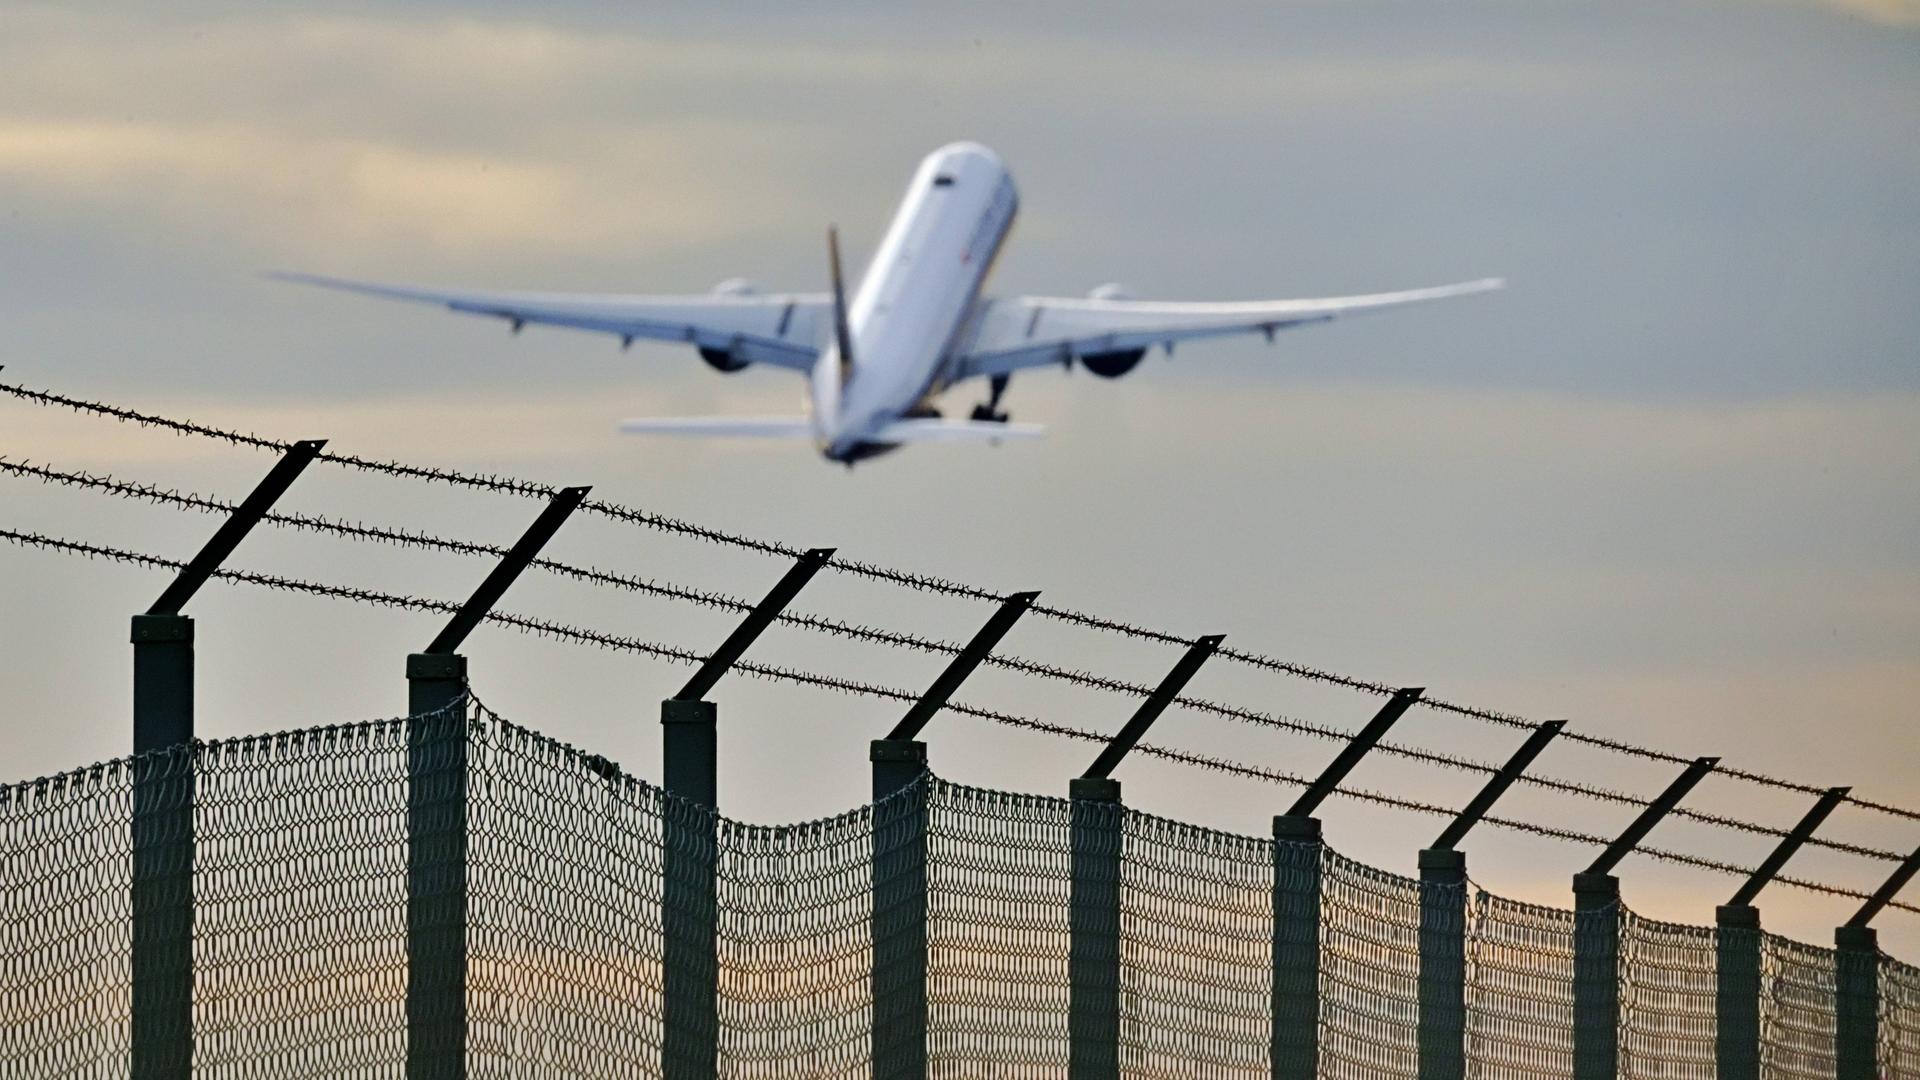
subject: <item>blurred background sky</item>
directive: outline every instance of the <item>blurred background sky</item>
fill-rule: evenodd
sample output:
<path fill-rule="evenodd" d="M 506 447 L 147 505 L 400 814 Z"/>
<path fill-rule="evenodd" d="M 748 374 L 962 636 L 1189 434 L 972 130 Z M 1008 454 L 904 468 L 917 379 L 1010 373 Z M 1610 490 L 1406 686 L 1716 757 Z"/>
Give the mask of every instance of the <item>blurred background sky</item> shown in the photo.
<path fill-rule="evenodd" d="M 1079 11 L 1029 5 L 625 5 L 9 4 L 0 50 L 0 377 L 357 452 L 592 486 L 597 496 L 739 531 L 1003 589 L 1040 588 L 1049 601 L 1545 720 L 1920 808 L 1920 361 L 1920 5 L 1911 1 L 1109 3 Z M 1151 298 L 1331 296 L 1504 275 L 1508 292 L 1247 341 L 1191 344 L 1117 382 L 1038 370 L 1013 381 L 1011 412 L 1052 427 L 1041 445 L 919 447 L 845 472 L 796 444 L 644 441 L 613 433 L 621 416 L 793 411 L 801 384 L 779 370 L 719 377 L 681 348 L 530 329 L 263 282 L 268 267 L 476 287 L 674 292 L 744 275 L 771 289 L 821 289 L 829 221 L 862 263 L 924 152 L 960 137 L 994 146 L 1017 176 L 1024 207 L 991 289 L 1073 296 L 1114 279 Z M 24 779 L 128 751 L 128 615 L 152 602 L 165 574 L 0 547 L 0 780 Z M 437 630 L 437 618 L 213 585 L 198 598 L 201 734 L 211 738 L 391 714 L 404 704 L 402 659 Z M 864 798 L 866 745 L 897 717 L 888 705 L 736 678 L 721 684 L 723 809 L 759 822 L 829 814 Z M 658 777 L 657 705 L 686 670 L 483 628 L 467 647 L 480 697 L 510 718 Z M 268 468 L 265 455 L 0 402 L 0 454 L 237 498 Z M 283 506 L 507 543 L 537 505 L 314 468 Z M 484 563 L 259 530 L 231 565 L 458 599 Z M 1 524 L 185 557 L 214 521 L 0 477 Z M 554 556 L 757 597 L 783 570 L 777 560 L 581 519 L 555 539 Z M 965 782 L 1059 793 L 1095 750 L 946 715 L 928 731 L 937 771 Z M 529 576 L 503 607 L 694 648 L 712 648 L 731 618 Z M 1129 803 L 1169 816 L 1259 834 L 1295 792 L 1133 758 L 1121 768 Z M 1473 875 L 1493 891 L 1556 904 L 1593 853 L 1482 827 L 1469 842 Z M 796 607 L 961 640 L 988 610 L 825 575 Z M 1201 695 L 1354 730 L 1378 702 L 1215 662 L 1195 682 Z M 1336 748 L 1176 709 L 1155 739 L 1295 772 L 1316 772 Z M 1051 662 L 1152 683 L 1178 651 L 1026 621 L 1006 647 Z M 754 656 L 918 690 L 940 661 L 776 630 Z M 1443 822 L 1332 802 L 1329 840 L 1351 855 L 1404 873 Z M 1135 702 L 982 672 L 963 699 L 1114 731 Z M 1636 858 L 1623 867 L 1627 903 L 1657 917 L 1705 923 L 1738 881 Z M 1405 742 L 1500 760 L 1516 734 L 1417 709 L 1396 734 Z M 1823 944 L 1857 904 L 1775 886 L 1762 900 L 1768 926 Z M 1539 770 L 1651 794 L 1674 770 L 1558 745 Z M 1710 778 L 1692 804 L 1786 827 L 1809 800 Z M 1458 806 L 1479 781 L 1375 759 L 1355 783 Z M 1516 790 L 1503 810 L 1611 835 L 1631 811 Z M 1669 822 L 1652 842 L 1752 865 L 1772 841 Z M 1920 842 L 1920 823 L 1843 810 L 1830 835 L 1906 852 Z M 1889 867 L 1808 850 L 1791 871 L 1870 890 Z M 1893 910 L 1878 921 L 1890 950 L 1920 960 L 1920 917 Z"/>

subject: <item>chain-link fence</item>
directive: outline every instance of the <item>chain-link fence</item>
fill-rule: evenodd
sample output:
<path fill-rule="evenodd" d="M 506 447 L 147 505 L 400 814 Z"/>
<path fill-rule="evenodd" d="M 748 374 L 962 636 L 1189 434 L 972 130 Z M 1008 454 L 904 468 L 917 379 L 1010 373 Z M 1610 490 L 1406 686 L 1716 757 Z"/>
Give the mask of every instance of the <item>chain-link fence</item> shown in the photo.
<path fill-rule="evenodd" d="M 484 713 L 462 725 L 445 717 L 369 723 L 198 744 L 0 789 L 0 1077 L 126 1076 L 134 1039 L 135 864 L 166 886 L 141 904 L 192 904 L 190 1033 L 194 1070 L 202 1076 L 405 1076 L 419 1017 L 408 986 L 429 970 L 455 974 L 465 1045 L 431 1049 L 463 1056 L 470 1077 L 665 1076 L 674 1038 L 710 1048 L 710 1075 L 730 1077 L 1066 1077 L 1092 1003 L 1109 1009 L 1116 1074 L 1128 1077 L 1267 1077 L 1306 1046 L 1325 1077 L 1419 1075 L 1423 1026 L 1456 1032 L 1465 1076 L 1573 1076 L 1581 934 L 1610 933 L 1619 964 L 1617 1045 L 1622 1076 L 1691 1078 L 1715 1075 L 1721 931 L 1620 916 L 1601 920 L 1380 872 L 1313 843 L 1223 834 L 1110 806 L 1089 820 L 1085 803 L 964 787 L 928 777 L 877 805 L 797 826 L 742 825 L 672 797 L 605 762 Z M 1757 1052 L 1765 1076 L 1835 1076 L 1841 976 L 1835 952 L 1760 933 Z M 1920 1077 L 1920 969 L 1880 957 L 1875 1002 L 1881 1076 Z M 423 867 L 411 855 L 425 785 L 436 768 L 463 778 L 432 791 L 462 837 L 458 865 Z M 192 841 L 134 830 L 136 790 L 191 792 Z M 441 888 L 465 895 L 453 951 L 431 954 L 416 893 Z M 1113 985 L 1076 984 L 1076 935 L 1101 933 L 1116 943 Z M 1460 958 L 1453 998 L 1431 995 L 1429 959 L 1453 947 Z M 1075 889 L 1086 865 L 1119 866 L 1110 891 Z M 712 958 L 707 984 L 673 968 L 690 947 Z M 876 992 L 881 967 L 917 972 L 908 993 Z M 1117 860 L 1089 860 L 1082 836 L 1117 837 Z M 710 987 L 708 1006 L 683 1012 L 686 985 Z M 1075 896 L 1117 896 L 1100 913 L 1076 909 Z M 1309 1031 L 1286 1028 L 1303 1001 Z M 160 858 L 185 849 L 191 868 Z"/>

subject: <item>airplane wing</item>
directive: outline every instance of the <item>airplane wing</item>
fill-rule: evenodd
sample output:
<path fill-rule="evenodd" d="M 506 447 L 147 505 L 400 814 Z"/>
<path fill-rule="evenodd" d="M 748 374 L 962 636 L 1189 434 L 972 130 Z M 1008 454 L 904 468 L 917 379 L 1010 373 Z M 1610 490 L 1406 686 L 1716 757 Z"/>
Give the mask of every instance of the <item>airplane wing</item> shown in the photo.
<path fill-rule="evenodd" d="M 1241 333 L 1264 333 L 1352 314 L 1499 289 L 1505 284 L 1500 278 L 1413 290 L 1336 298 L 1242 302 L 1183 302 L 1031 297 L 987 301 L 971 341 L 955 364 L 953 380 L 1005 374 L 1033 366 L 1070 363 L 1074 358 L 1133 352 L 1184 340 Z"/>
<path fill-rule="evenodd" d="M 636 338 L 681 342 L 726 354 L 732 359 L 808 372 L 817 356 L 816 321 L 831 318 L 832 298 L 824 294 L 716 294 L 673 296 L 492 292 L 429 289 L 355 281 L 302 273 L 270 273 L 271 278 L 394 299 L 440 304 L 454 311 L 505 318 L 516 331 L 525 324 L 552 325 L 614 334 L 627 343 Z"/>

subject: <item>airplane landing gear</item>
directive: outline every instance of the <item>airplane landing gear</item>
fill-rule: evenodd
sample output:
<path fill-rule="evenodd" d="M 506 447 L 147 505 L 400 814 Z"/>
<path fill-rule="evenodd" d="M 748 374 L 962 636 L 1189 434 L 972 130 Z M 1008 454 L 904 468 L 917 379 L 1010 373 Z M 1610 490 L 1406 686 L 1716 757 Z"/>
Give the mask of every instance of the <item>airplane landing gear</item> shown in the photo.
<path fill-rule="evenodd" d="M 990 395 L 988 401 L 974 407 L 971 413 L 971 420 L 998 423 L 1006 423 L 1011 418 L 1009 413 L 996 410 L 1010 382 L 1010 374 L 993 375 L 990 380 Z"/>

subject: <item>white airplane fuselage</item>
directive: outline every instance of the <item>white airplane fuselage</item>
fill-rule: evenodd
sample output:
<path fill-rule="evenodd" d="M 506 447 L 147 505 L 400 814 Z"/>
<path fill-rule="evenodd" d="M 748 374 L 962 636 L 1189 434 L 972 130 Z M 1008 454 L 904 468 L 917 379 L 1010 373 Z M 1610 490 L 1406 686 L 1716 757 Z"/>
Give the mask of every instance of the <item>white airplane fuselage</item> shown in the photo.
<path fill-rule="evenodd" d="M 995 153 L 975 143 L 955 143 L 936 150 L 922 161 L 870 264 L 847 302 L 847 321 L 854 363 L 843 367 L 838 341 L 830 341 L 817 360 L 810 377 L 811 413 L 817 446 L 828 459 L 850 462 L 889 448 L 874 436 L 887 424 L 926 411 L 929 398 L 945 387 L 944 370 L 974 311 L 985 280 L 1013 224 L 1019 201 L 1011 176 Z"/>

